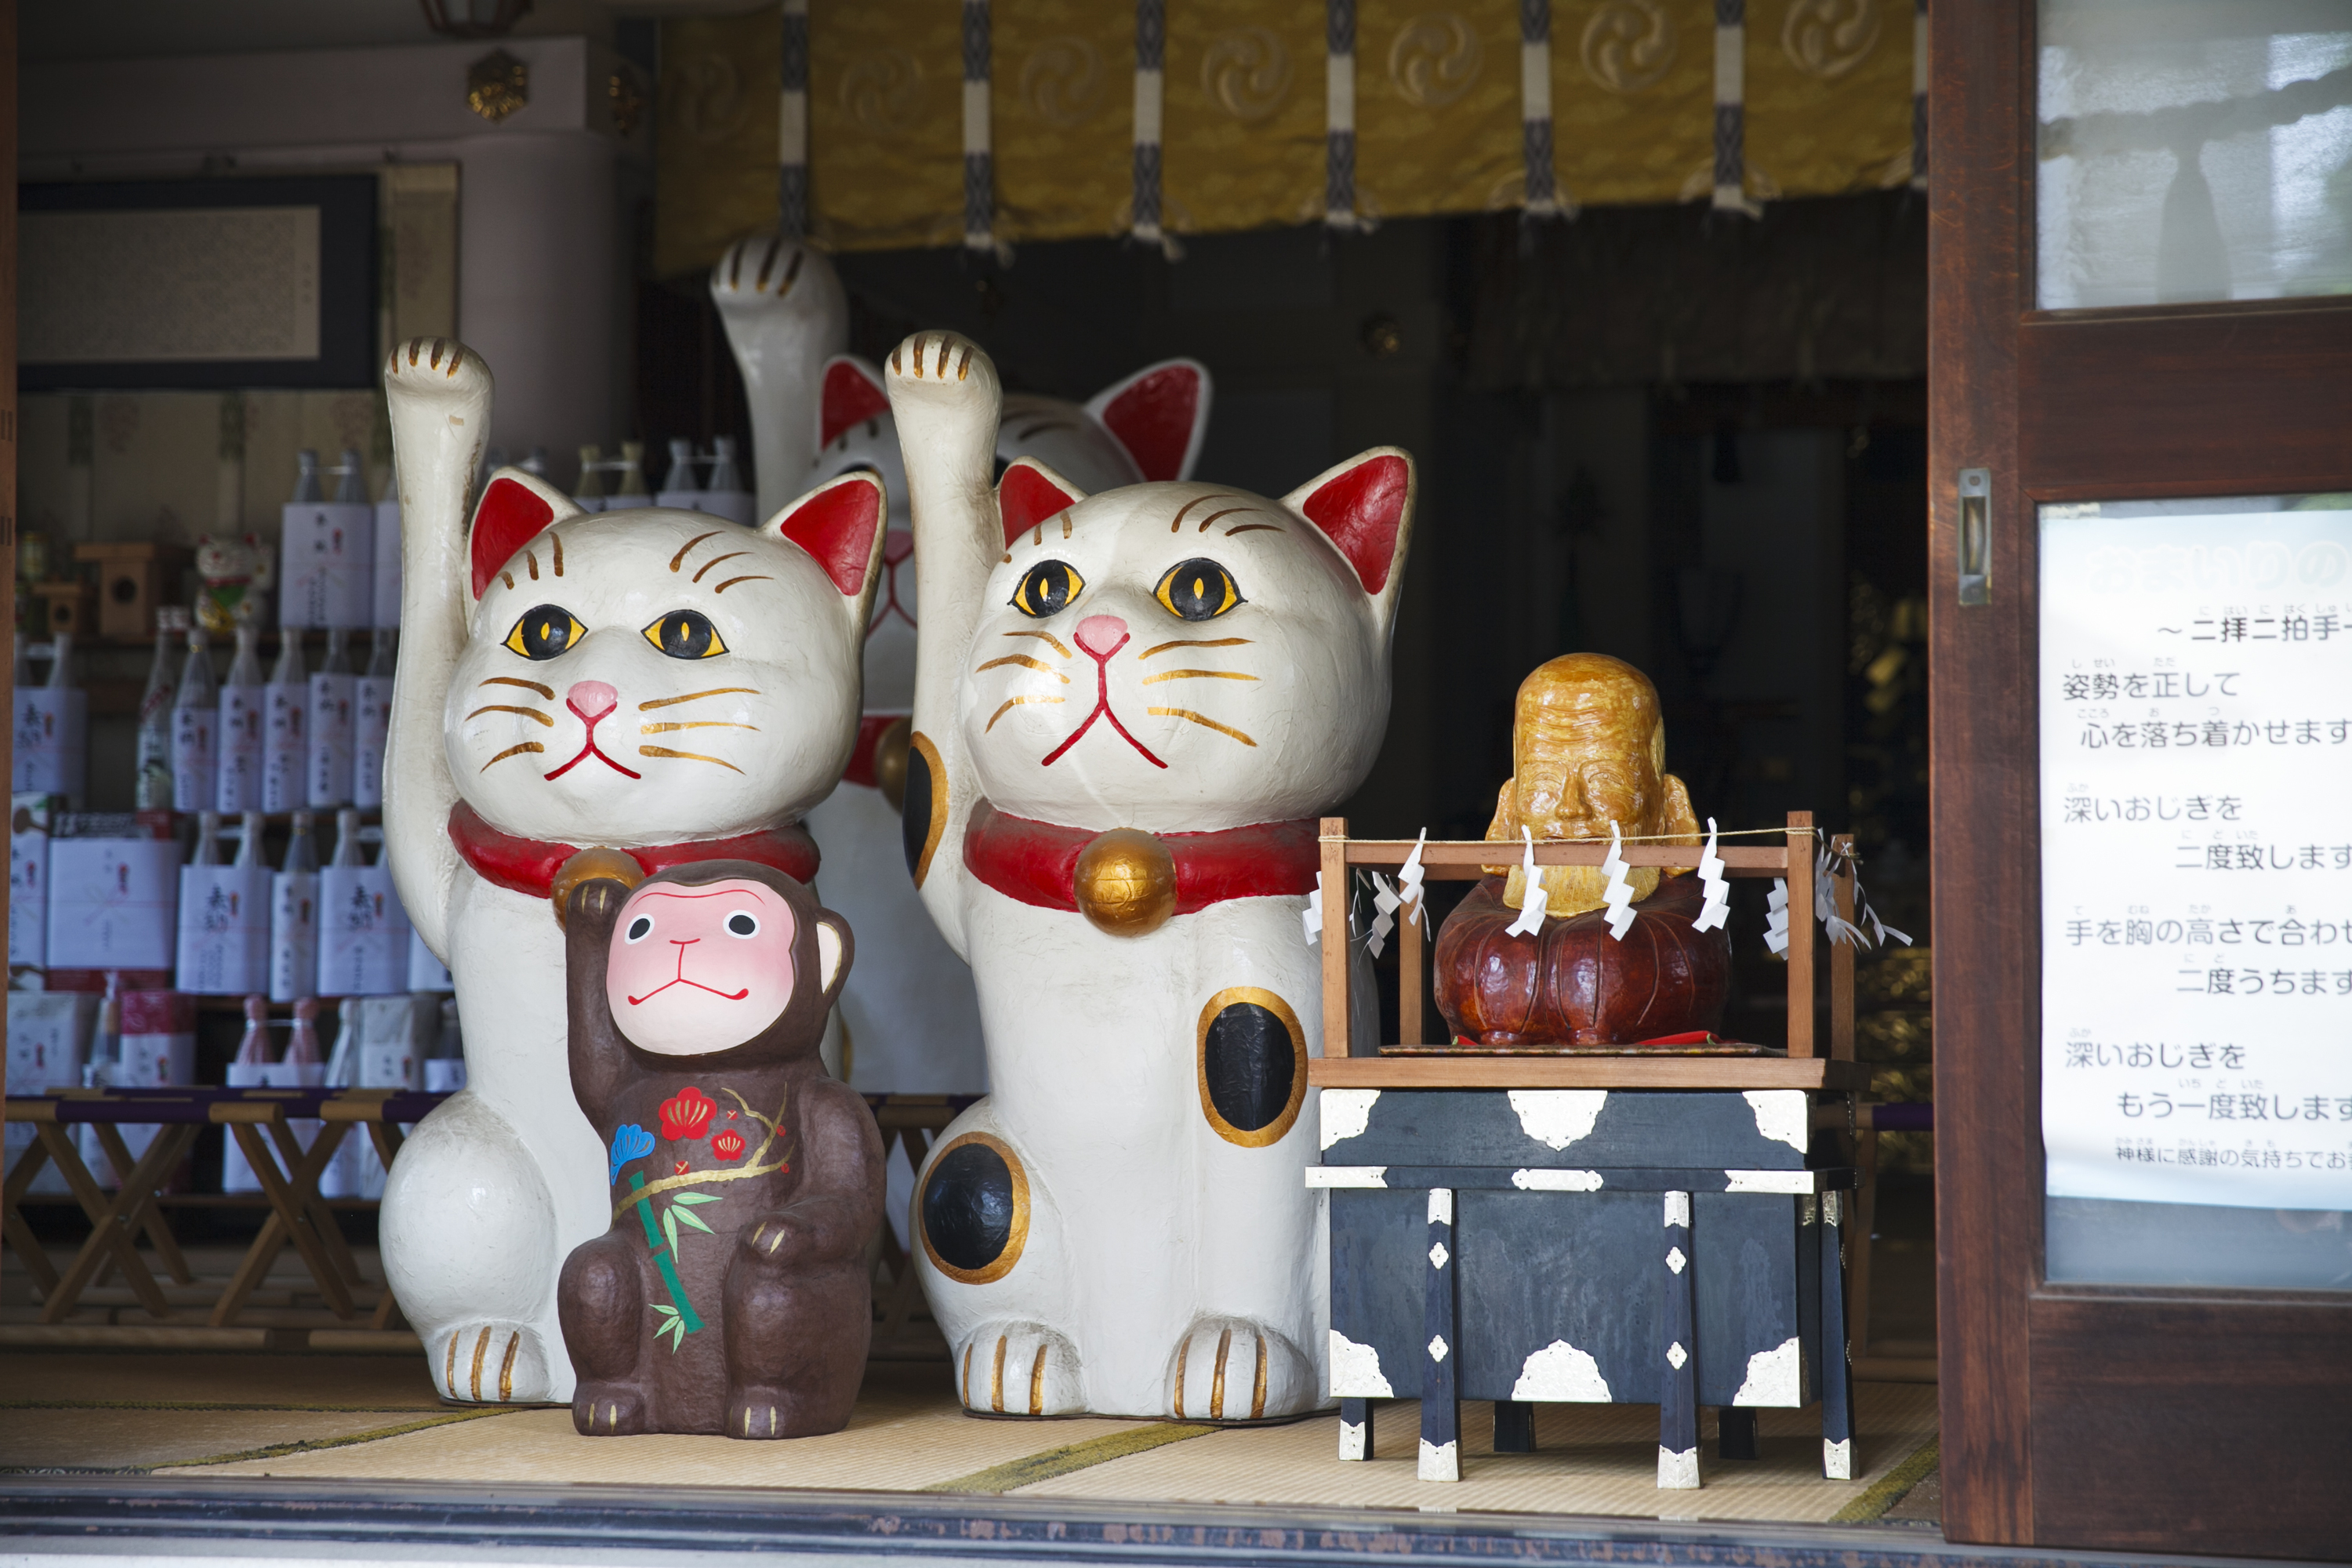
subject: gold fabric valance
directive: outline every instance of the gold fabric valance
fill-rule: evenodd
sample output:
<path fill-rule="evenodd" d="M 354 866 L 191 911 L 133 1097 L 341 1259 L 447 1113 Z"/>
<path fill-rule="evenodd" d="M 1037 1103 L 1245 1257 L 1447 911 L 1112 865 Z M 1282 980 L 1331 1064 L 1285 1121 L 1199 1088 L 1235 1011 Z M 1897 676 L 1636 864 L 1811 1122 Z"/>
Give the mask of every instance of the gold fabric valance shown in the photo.
<path fill-rule="evenodd" d="M 951 245 L 965 238 L 964 10 L 953 0 L 813 0 L 807 14 L 807 181 L 811 237 L 835 250 Z M 1162 201 L 1164 227 L 1178 236 L 1323 220 L 1327 187 L 1327 6 L 1313 0 L 1166 0 Z M 1367 220 L 1516 208 L 1524 201 L 1521 0 L 1355 0 L 1354 206 Z M 992 0 L 988 31 L 995 237 L 1011 242 L 1118 235 L 1131 224 L 1137 8 L 1124 0 Z M 1707 197 L 1714 166 L 1719 47 L 1713 0 L 1551 0 L 1549 44 L 1553 164 L 1561 197 L 1579 205 L 1664 203 Z M 1846 194 L 1903 184 L 1912 174 L 1915 0 L 1747 0 L 1744 58 L 1746 193 L 1752 200 Z M 730 240 L 777 224 L 782 14 L 772 5 L 740 16 L 673 19 L 661 25 L 656 267 L 671 276 L 708 265 Z"/>

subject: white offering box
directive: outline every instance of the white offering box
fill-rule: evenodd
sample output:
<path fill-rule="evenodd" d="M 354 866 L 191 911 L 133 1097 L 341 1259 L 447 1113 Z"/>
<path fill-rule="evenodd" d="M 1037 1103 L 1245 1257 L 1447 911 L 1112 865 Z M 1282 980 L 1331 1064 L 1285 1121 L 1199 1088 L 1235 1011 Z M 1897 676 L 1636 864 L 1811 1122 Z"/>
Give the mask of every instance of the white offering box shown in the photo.
<path fill-rule="evenodd" d="M 71 688 L 31 687 L 17 689 L 14 696 L 14 731 L 12 757 L 12 791 L 58 794 L 79 801 L 85 791 L 87 755 L 88 697 L 84 690 Z"/>
<path fill-rule="evenodd" d="M 411 928 L 394 886 L 389 866 L 331 866 L 319 872 L 318 994 L 331 996 L 391 994 L 408 991 Z"/>
<path fill-rule="evenodd" d="M 287 502 L 282 509 L 282 566 L 278 621 L 282 627 L 364 627 L 377 623 L 373 589 L 376 504 L 362 502 Z"/>
<path fill-rule="evenodd" d="M 79 1086 L 81 1068 L 100 998 L 92 993 L 10 991 L 8 994 L 7 1083 L 11 1094 L 39 1095 L 52 1089 Z M 5 1162 L 11 1172 L 37 1136 L 31 1124 L 11 1122 L 5 1130 Z M 53 1164 L 46 1165 L 28 1190 L 36 1193 L 62 1194 L 69 1191 L 61 1173 Z"/>
<path fill-rule="evenodd" d="M 176 917 L 180 846 L 173 839 L 53 838 L 48 850 L 50 901 L 47 934 L 47 961 L 51 969 L 168 970 L 173 965 L 177 944 Z"/>
<path fill-rule="evenodd" d="M 175 984 L 191 994 L 243 995 L 267 990 L 268 984 L 272 872 L 265 866 L 188 866 L 181 867 Z"/>

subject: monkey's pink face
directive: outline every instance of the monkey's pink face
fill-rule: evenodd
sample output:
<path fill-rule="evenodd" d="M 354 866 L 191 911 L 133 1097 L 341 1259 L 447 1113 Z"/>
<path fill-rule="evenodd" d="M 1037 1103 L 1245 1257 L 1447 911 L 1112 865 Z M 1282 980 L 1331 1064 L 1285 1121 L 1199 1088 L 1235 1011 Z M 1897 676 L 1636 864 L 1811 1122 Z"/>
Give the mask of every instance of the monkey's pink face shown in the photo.
<path fill-rule="evenodd" d="M 756 881 L 731 879 L 696 888 L 661 882 L 641 886 L 625 903 L 611 942 L 607 973 L 607 1002 L 623 1035 L 641 1049 L 659 1054 L 693 1057 L 731 1048 L 757 1037 L 781 1016 L 793 993 L 795 920 L 791 907 L 772 889 Z"/>

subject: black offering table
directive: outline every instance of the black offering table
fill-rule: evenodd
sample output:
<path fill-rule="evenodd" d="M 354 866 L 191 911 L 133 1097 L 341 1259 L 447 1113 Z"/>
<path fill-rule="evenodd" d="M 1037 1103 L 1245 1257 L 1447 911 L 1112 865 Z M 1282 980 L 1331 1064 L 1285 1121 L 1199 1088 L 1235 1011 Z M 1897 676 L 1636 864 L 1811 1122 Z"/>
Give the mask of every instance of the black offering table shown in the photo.
<path fill-rule="evenodd" d="M 1423 1402 L 1418 1472 L 1423 1480 L 1460 1479 L 1460 1400 L 1495 1401 L 1496 1452 L 1531 1451 L 1537 1402 L 1659 1404 L 1659 1487 L 1698 1487 L 1697 1407 L 1718 1406 L 1723 1456 L 1754 1457 L 1754 1409 L 1822 1404 L 1824 1476 L 1852 1479 L 1852 1418 L 1843 1252 L 1855 1172 L 1838 1158 L 1815 1156 L 1814 1128 L 1850 1130 L 1868 1069 L 1852 1060 L 1851 949 L 1832 952 L 1830 1056 L 1813 1056 L 1813 834 L 1809 815 L 1792 814 L 1785 845 L 1727 851 L 1732 875 L 1785 877 L 1790 897 L 1789 1046 L 1769 1054 L 1490 1054 L 1393 1046 L 1376 1057 L 1349 1055 L 1343 943 L 1325 941 L 1325 1054 L 1309 1064 L 1309 1082 L 1320 1089 L 1321 1163 L 1305 1172 L 1307 1185 L 1330 1191 L 1330 1394 L 1341 1401 L 1341 1459 L 1371 1458 L 1370 1399 L 1416 1396 Z M 1414 845 L 1348 839 L 1343 819 L 1323 824 L 1325 933 L 1342 931 L 1349 866 L 1400 864 Z M 1491 844 L 1421 845 L 1429 877 L 1475 876 Z M 1538 863 L 1598 863 L 1605 845 L 1537 845 Z M 1400 928 L 1402 973 L 1418 977 L 1423 943 L 1409 918 Z M 1401 996 L 1405 1040 L 1420 1038 L 1419 985 Z M 1851 914 L 1850 866 L 1839 866 L 1833 895 Z M 1669 864 L 1667 850 L 1628 851 L 1629 862 Z"/>

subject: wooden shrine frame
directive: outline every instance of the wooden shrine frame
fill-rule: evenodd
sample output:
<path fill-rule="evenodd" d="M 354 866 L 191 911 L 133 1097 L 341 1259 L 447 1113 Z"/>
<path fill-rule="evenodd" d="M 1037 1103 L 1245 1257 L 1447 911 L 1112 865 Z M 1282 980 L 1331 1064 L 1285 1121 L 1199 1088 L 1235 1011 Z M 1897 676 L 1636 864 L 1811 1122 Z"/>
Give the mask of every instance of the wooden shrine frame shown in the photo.
<path fill-rule="evenodd" d="M 1352 868 L 1402 867 L 1416 847 L 1413 840 L 1350 839 L 1346 817 L 1321 820 L 1322 980 L 1322 1057 L 1309 1063 L 1309 1082 L 1317 1087 L 1504 1086 L 1523 1088 L 1792 1089 L 1856 1091 L 1868 1087 L 1868 1068 L 1853 1060 L 1853 945 L 1830 943 L 1828 1053 L 1817 1054 L 1814 847 L 1820 837 L 1810 812 L 1790 812 L 1783 843 L 1719 845 L 1717 852 L 1731 879 L 1786 878 L 1789 896 L 1788 1036 L 1786 1058 L 1654 1056 L 1514 1056 L 1402 1057 L 1356 1056 L 1350 1047 L 1348 908 Z M 1422 842 L 1421 861 L 1429 879 L 1476 880 L 1487 864 L 1521 858 L 1524 847 L 1486 840 Z M 1610 850 L 1604 840 L 1549 840 L 1533 845 L 1538 865 L 1600 866 Z M 1408 903 L 1398 911 L 1400 975 L 1421 975 L 1430 944 Z M 1850 835 L 1829 838 L 1837 914 L 1851 921 L 1855 908 Z M 1630 867 L 1690 868 L 1697 857 L 1690 847 L 1642 843 L 1622 845 L 1620 857 Z M 1424 1026 L 1420 984 L 1400 981 L 1400 1032 L 1407 1043 L 1419 1043 Z"/>

